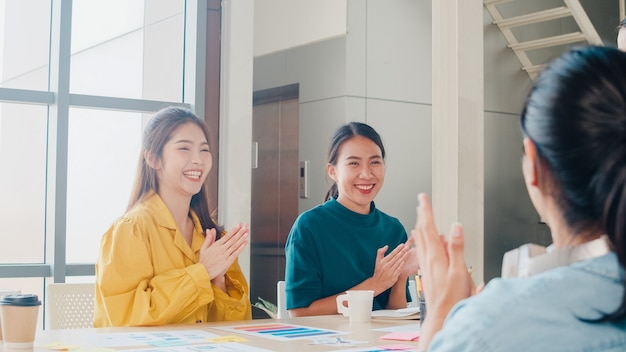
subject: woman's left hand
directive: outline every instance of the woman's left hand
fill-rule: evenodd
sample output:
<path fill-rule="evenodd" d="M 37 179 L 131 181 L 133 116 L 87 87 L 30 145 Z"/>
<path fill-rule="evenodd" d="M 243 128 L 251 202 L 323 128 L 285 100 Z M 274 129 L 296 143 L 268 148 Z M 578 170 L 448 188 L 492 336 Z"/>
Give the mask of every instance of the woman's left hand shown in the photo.
<path fill-rule="evenodd" d="M 427 315 L 421 327 L 420 338 L 420 348 L 426 350 L 432 338 L 441 328 L 446 317 L 454 305 L 461 300 L 471 296 L 475 288 L 464 259 L 464 238 L 463 229 L 460 224 L 453 224 L 448 243 L 437 231 L 430 202 L 426 194 L 418 194 L 419 204 L 417 208 L 417 221 L 415 229 L 411 233 L 416 242 L 417 256 L 421 274 L 421 280 L 427 307 Z"/>
<path fill-rule="evenodd" d="M 399 278 L 403 280 L 410 276 L 417 274 L 418 270 L 418 263 L 416 249 L 413 245 L 415 238 L 412 236 L 410 236 L 405 244 L 409 249 L 407 253 L 405 258 L 406 258 L 402 272 Z"/>

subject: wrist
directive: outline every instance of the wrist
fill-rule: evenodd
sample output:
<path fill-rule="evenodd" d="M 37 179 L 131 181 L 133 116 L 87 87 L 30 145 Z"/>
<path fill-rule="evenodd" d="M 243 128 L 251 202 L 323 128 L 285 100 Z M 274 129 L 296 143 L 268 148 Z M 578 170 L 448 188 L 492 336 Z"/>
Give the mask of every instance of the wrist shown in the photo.
<path fill-rule="evenodd" d="M 225 276 L 223 275 L 219 275 L 211 279 L 212 282 L 216 284 L 220 283 L 224 283 L 225 281 Z"/>
<path fill-rule="evenodd" d="M 362 283 L 366 286 L 362 289 L 374 290 L 374 297 L 375 297 L 385 291 L 387 288 L 383 287 L 379 284 L 381 283 L 373 277 L 371 277 Z"/>
<path fill-rule="evenodd" d="M 427 316 L 421 324 L 420 329 L 419 347 L 418 351 L 424 351 L 428 350 L 429 345 L 431 341 L 438 331 L 440 331 L 442 327 L 446 317 L 442 317 L 429 310 Z"/>

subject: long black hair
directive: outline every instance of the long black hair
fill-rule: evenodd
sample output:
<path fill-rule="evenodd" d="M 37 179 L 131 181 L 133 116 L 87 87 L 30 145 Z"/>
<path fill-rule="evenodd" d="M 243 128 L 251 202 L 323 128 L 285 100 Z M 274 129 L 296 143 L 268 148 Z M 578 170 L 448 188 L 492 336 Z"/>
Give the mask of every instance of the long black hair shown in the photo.
<path fill-rule="evenodd" d="M 527 100 L 521 116 L 521 126 L 524 134 L 534 142 L 539 158 L 547 167 L 550 180 L 555 187 L 554 195 L 565 222 L 573 234 L 607 233 L 622 268 L 626 268 L 626 54 L 614 48 L 590 46 L 572 49 L 551 62 L 537 78 Z M 623 321 L 626 317 L 626 280 L 622 277 L 625 292 L 620 306 L 613 312 L 603 317 L 600 321 Z"/>
<path fill-rule="evenodd" d="M 359 122 L 350 122 L 341 126 L 335 131 L 330 144 L 327 157 L 327 164 L 335 166 L 336 164 L 340 149 L 343 143 L 356 136 L 362 136 L 368 138 L 380 148 L 382 158 L 385 159 L 385 150 L 380 136 L 372 127 L 367 124 Z M 324 200 L 325 201 L 338 197 L 338 190 L 337 185 L 334 181 L 326 194 Z"/>

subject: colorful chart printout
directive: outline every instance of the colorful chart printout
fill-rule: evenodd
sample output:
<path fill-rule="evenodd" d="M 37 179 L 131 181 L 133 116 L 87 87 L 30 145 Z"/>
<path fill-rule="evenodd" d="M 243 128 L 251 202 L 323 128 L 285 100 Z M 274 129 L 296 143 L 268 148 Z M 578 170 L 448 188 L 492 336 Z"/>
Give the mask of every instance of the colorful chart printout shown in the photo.
<path fill-rule="evenodd" d="M 244 325 L 237 326 L 217 327 L 215 328 L 241 334 L 245 334 L 267 338 L 282 341 L 287 341 L 299 339 L 312 339 L 323 336 L 332 336 L 349 334 L 349 332 L 338 331 L 297 325 L 274 323 L 268 323 L 264 324 Z"/>

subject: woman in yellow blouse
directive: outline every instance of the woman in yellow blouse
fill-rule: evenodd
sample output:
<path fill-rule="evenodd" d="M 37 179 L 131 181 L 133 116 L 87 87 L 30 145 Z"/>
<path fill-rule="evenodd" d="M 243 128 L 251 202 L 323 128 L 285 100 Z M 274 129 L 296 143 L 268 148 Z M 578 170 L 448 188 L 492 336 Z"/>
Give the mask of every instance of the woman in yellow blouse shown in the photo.
<path fill-rule="evenodd" d="M 208 130 L 204 122 L 187 109 L 169 107 L 156 113 L 145 128 L 139 165 L 127 213 L 115 222 L 102 237 L 100 255 L 96 265 L 96 294 L 94 327 L 121 326 L 137 326 L 251 319 L 251 307 L 248 295 L 248 286 L 237 261 L 238 256 L 248 243 L 248 224 L 239 224 L 227 233 L 216 225 L 211 216 L 205 180 L 212 166 L 212 159 L 208 141 Z"/>

